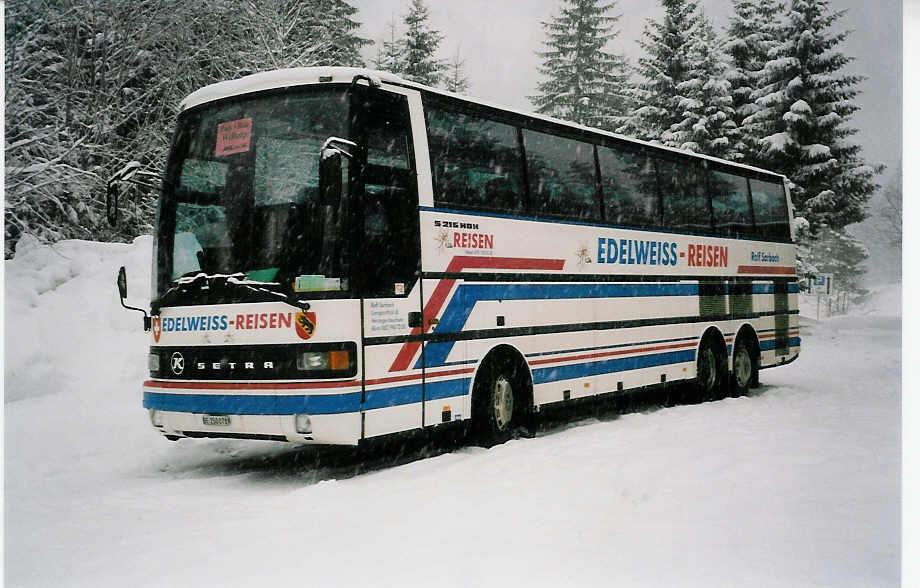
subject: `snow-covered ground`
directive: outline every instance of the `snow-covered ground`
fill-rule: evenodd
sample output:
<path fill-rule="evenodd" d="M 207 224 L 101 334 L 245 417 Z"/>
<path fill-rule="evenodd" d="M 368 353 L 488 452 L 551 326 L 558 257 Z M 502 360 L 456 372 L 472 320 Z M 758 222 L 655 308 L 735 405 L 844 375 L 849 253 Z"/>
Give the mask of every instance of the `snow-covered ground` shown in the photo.
<path fill-rule="evenodd" d="M 804 356 L 792 365 L 763 372 L 763 387 L 750 396 L 706 404 L 608 414 L 544 428 L 535 439 L 517 440 L 488 450 L 468 447 L 426 458 L 415 454 L 357 458 L 349 452 L 325 452 L 266 442 L 186 440 L 171 444 L 153 431 L 141 406 L 140 382 L 145 378 L 147 337 L 140 328 L 140 314 L 120 309 L 114 281 L 118 265 L 128 266 L 130 296 L 142 307 L 148 294 L 150 239 L 140 238 L 132 246 L 68 241 L 51 248 L 25 241 L 6 265 L 5 482 L 5 579 L 8 586 L 552 586 L 897 586 L 899 582 L 900 521 L 900 307 L 883 302 L 865 307 L 874 312 L 816 322 L 803 317 Z M 898 299 L 899 287 L 876 296 Z"/>

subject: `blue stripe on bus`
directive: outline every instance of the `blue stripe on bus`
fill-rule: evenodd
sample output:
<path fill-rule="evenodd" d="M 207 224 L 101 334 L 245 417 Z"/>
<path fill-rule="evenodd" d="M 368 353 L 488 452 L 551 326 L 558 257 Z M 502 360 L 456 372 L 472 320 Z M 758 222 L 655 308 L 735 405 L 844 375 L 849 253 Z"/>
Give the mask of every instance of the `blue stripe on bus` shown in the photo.
<path fill-rule="evenodd" d="M 460 332 L 477 302 L 489 300 L 547 300 L 662 296 L 696 296 L 700 290 L 697 284 L 664 283 L 658 284 L 623 284 L 602 283 L 598 284 L 487 284 L 460 285 L 451 299 L 434 331 L 435 334 Z M 424 356 L 426 367 L 443 366 L 455 342 L 427 343 Z M 422 357 L 418 358 L 414 368 L 419 370 L 422 366 Z"/>
<path fill-rule="evenodd" d="M 367 391 L 366 400 L 363 406 L 364 410 L 369 410 L 422 402 L 422 384 L 413 384 L 409 385 Z M 458 378 L 444 381 L 430 382 L 425 383 L 425 400 L 431 400 L 466 395 L 472 378 Z"/>
<path fill-rule="evenodd" d="M 269 415 L 306 413 L 307 414 L 334 414 L 360 411 L 361 392 L 326 395 L 239 395 L 217 394 L 181 394 L 144 392 L 143 407 L 169 411 L 199 413 Z"/>
<path fill-rule="evenodd" d="M 695 350 L 686 350 L 625 358 L 605 360 L 571 365 L 537 369 L 533 370 L 533 384 L 540 384 L 557 381 L 651 367 L 694 361 L 696 354 Z"/>
<path fill-rule="evenodd" d="M 326 395 L 268 395 L 184 394 L 145 392 L 143 402 L 144 408 L 181 412 L 217 414 L 281 415 L 296 414 L 337 414 L 358 411 L 362 409 L 360 392 Z M 372 390 L 368 390 L 363 409 L 369 410 L 422 402 L 422 384 L 411 385 Z M 431 400 L 466 395 L 472 378 L 459 378 L 453 380 L 430 382 L 425 385 L 426 400 Z"/>
<path fill-rule="evenodd" d="M 776 342 L 774 338 L 769 340 L 763 341 L 760 342 L 760 349 L 763 351 L 776 349 Z M 799 337 L 792 337 L 788 339 L 788 347 L 801 347 L 801 341 Z"/>
<path fill-rule="evenodd" d="M 699 294 L 699 284 L 687 283 L 628 284 L 605 283 L 590 284 L 461 284 L 449 302 L 433 333 L 452 333 L 461 331 L 477 302 L 492 300 L 538 300 L 670 296 L 695 296 Z M 425 367 L 441 367 L 447 364 L 447 358 L 455 343 L 448 341 L 427 344 L 424 359 Z M 752 284 L 752 294 L 773 294 L 774 284 Z M 423 361 L 420 355 L 413 369 L 421 369 Z"/>

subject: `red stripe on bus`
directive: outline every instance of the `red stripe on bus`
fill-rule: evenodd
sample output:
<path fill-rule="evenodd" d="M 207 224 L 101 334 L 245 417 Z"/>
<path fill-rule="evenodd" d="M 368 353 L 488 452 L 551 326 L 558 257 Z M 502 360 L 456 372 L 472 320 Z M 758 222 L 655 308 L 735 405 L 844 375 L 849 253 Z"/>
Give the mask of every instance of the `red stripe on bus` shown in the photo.
<path fill-rule="evenodd" d="M 301 389 L 314 389 L 352 387 L 360 387 L 360 381 L 356 380 L 350 381 L 322 382 L 255 382 L 247 383 L 243 382 L 187 381 L 145 381 L 143 386 L 153 388 L 176 389 L 205 389 L 210 390 L 217 389 L 238 390 L 242 389 L 261 390 L 276 389 L 280 390 Z M 422 379 L 422 373 L 367 380 L 364 384 L 368 386 L 396 382 Z M 426 378 L 435 378 L 454 375 L 472 373 L 474 368 L 462 368 L 458 369 L 426 373 Z"/>
<path fill-rule="evenodd" d="M 536 365 L 550 363 L 588 359 L 592 359 L 620 355 L 639 353 L 669 349 L 696 347 L 696 342 L 682 343 L 648 347 L 636 349 L 631 349 L 619 350 L 601 353 L 586 354 L 559 358 L 554 358 L 532 361 L 529 362 L 530 365 Z"/>
<path fill-rule="evenodd" d="M 738 267 L 738 274 L 752 274 L 775 275 L 796 275 L 796 270 L 794 266 L 758 266 L 742 265 Z"/>
<path fill-rule="evenodd" d="M 559 271 L 563 269 L 565 260 L 494 257 L 456 256 L 451 260 L 446 269 L 448 273 L 458 272 L 467 269 L 497 269 Z M 436 317 L 441 310 L 456 281 L 452 279 L 442 279 L 438 283 L 424 308 L 422 318 L 426 331 L 435 326 L 429 323 L 429 319 Z M 406 342 L 399 351 L 388 372 L 402 371 L 406 370 L 421 346 L 421 342 Z M 410 334 L 417 335 L 421 333 L 421 328 L 415 326 Z"/>
<path fill-rule="evenodd" d="M 321 382 L 222 382 L 210 381 L 206 382 L 194 381 L 146 381 L 142 386 L 153 388 L 178 389 L 220 389 L 235 390 L 254 389 L 258 390 L 273 389 L 285 390 L 294 389 L 313 389 L 355 387 L 360 387 L 360 381 L 356 380 L 349 381 Z"/>

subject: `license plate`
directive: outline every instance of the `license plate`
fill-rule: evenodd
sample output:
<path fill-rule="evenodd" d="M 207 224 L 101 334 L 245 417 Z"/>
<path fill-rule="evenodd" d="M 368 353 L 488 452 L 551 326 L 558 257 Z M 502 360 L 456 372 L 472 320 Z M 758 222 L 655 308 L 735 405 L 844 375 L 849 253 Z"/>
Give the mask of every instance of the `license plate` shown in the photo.
<path fill-rule="evenodd" d="M 204 425 L 217 426 L 229 426 L 231 423 L 231 417 L 227 415 L 204 415 L 202 418 Z"/>

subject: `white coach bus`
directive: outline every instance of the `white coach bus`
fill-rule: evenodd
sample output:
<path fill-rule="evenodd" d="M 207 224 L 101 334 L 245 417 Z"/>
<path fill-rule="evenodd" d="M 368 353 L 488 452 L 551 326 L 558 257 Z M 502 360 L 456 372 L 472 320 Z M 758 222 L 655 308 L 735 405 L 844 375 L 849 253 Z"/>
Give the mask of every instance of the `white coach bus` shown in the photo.
<path fill-rule="evenodd" d="M 548 405 L 685 381 L 702 398 L 717 398 L 756 386 L 761 369 L 789 363 L 799 355 L 795 251 L 790 236 L 791 206 L 784 177 L 762 170 L 659 146 L 533 114 L 517 112 L 409 82 L 386 73 L 347 68 L 302 68 L 262 73 L 206 87 L 184 99 L 162 187 L 155 239 L 149 380 L 143 384 L 143 401 L 154 427 L 168 438 L 203 437 L 270 439 L 311 444 L 351 444 L 393 433 L 453 424 L 471 428 L 483 444 L 502 442 Z M 117 181 L 111 194 L 117 212 Z"/>

